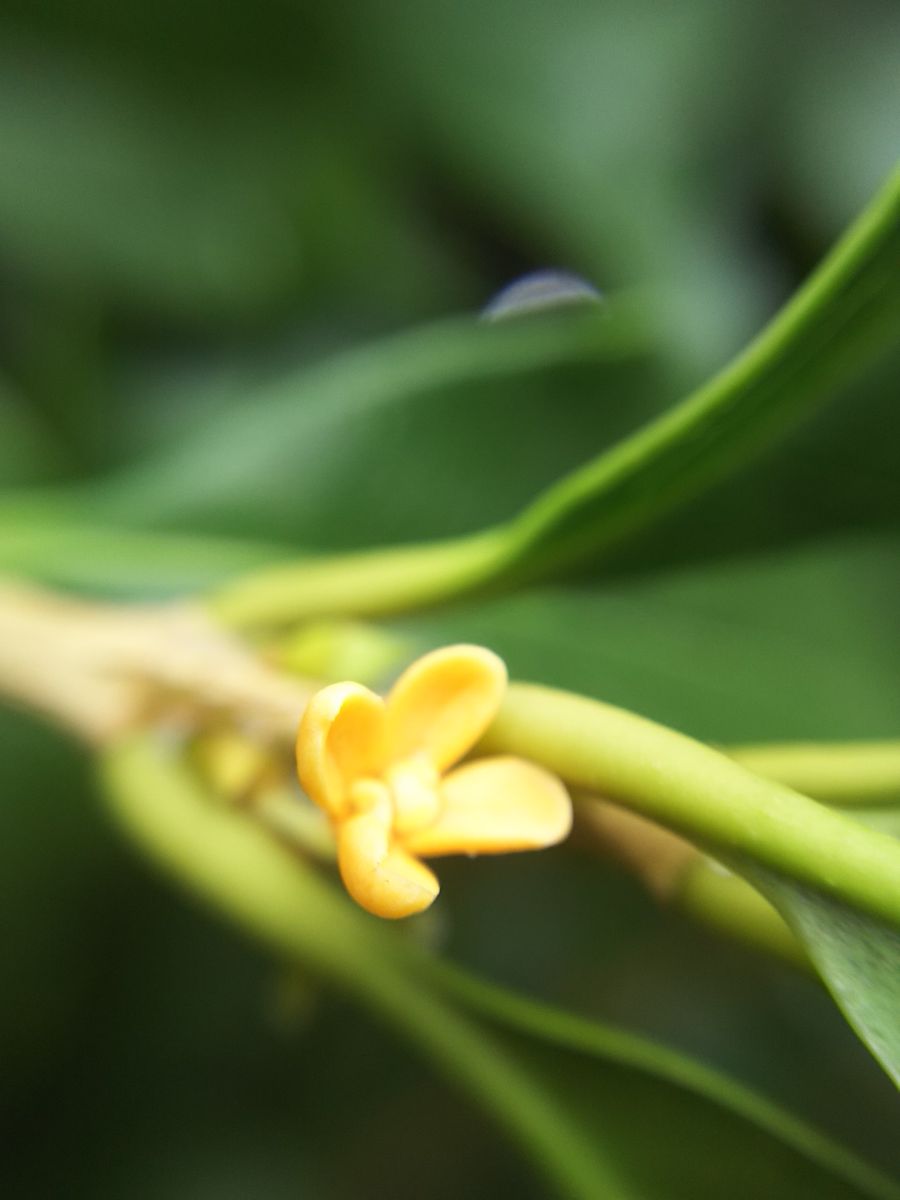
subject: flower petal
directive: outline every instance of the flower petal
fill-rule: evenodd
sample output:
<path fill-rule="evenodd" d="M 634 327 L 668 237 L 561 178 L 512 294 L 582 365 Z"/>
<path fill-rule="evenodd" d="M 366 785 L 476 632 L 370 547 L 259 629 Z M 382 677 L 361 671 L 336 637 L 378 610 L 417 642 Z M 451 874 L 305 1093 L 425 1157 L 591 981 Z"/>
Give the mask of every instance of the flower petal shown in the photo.
<path fill-rule="evenodd" d="M 346 810 L 347 793 L 355 780 L 379 772 L 384 762 L 385 709 L 383 700 L 368 689 L 354 683 L 340 683 L 324 688 L 312 697 L 301 720 L 296 741 L 297 772 L 301 785 L 313 801 L 333 817 L 340 817 Z"/>
<path fill-rule="evenodd" d="M 366 910 L 380 917 L 392 919 L 410 916 L 429 907 L 439 893 L 439 884 L 433 873 L 424 865 L 391 842 L 388 825 L 377 815 L 368 813 L 342 821 L 338 835 L 338 862 L 341 875 L 348 892 Z"/>
<path fill-rule="evenodd" d="M 566 789 L 558 778 L 530 762 L 512 757 L 501 757 L 476 761 L 451 772 L 441 783 L 442 811 L 435 824 L 407 836 L 403 842 L 411 853 L 425 857 L 462 853 L 500 853 L 543 848 L 563 840 L 571 830 L 572 806 Z"/>
<path fill-rule="evenodd" d="M 423 753 L 440 771 L 458 761 L 481 737 L 498 710 L 507 682 L 506 668 L 501 659 L 488 650 L 477 646 L 460 645 L 443 648 L 428 654 L 416 661 L 401 675 L 387 698 L 388 754 L 392 763 Z"/>

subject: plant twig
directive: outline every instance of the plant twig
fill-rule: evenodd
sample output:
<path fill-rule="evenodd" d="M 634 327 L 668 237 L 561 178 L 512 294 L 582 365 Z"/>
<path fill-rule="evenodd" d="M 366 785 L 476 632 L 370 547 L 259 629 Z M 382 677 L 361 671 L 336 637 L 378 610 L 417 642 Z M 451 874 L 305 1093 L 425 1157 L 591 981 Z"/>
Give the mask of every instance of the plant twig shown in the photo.
<path fill-rule="evenodd" d="M 836 807 L 886 807 L 900 804 L 900 741 L 861 741 L 844 743 L 778 743 L 727 747 L 730 758 L 756 774 L 779 781 L 804 794 Z"/>
<path fill-rule="evenodd" d="M 600 702 L 546 688 L 512 684 L 498 716 L 481 745 L 483 751 L 527 756 L 562 777 L 570 785 L 601 795 L 676 831 L 727 863 L 745 861 L 769 868 L 895 925 L 900 925 L 900 842 L 867 828 L 846 816 L 774 782 L 755 775 L 718 752 L 648 720 Z"/>
<path fill-rule="evenodd" d="M 90 743 L 103 743 L 164 714 L 189 714 L 201 711 L 224 713 L 249 722 L 264 735 L 282 741 L 291 741 L 311 690 L 306 685 L 265 665 L 250 649 L 219 627 L 195 605 L 119 606 L 86 603 L 13 581 L 0 582 L 0 695 L 43 712 Z"/>

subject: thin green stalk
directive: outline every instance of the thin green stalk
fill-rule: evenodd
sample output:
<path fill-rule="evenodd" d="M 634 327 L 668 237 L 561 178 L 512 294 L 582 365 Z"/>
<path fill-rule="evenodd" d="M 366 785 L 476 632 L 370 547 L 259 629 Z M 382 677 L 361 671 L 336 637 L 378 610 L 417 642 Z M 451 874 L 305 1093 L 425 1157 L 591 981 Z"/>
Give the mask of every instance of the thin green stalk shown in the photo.
<path fill-rule="evenodd" d="M 535 686 L 513 684 L 482 746 L 486 751 L 522 755 L 549 768 L 573 786 L 590 790 L 679 832 L 726 862 L 746 860 L 767 867 L 896 925 L 900 925 L 900 845 L 895 839 L 868 829 L 849 818 L 776 783 L 753 774 L 716 751 L 648 720 L 600 702 Z"/>
<path fill-rule="evenodd" d="M 469 538 L 272 567 L 226 586 L 209 600 L 215 615 L 236 628 L 274 625 L 316 615 L 378 615 L 438 602 L 488 586 L 505 586 L 598 557 L 633 532 L 724 475 L 784 431 L 815 404 L 826 400 L 895 340 L 900 304 L 900 174 L 898 170 L 796 295 L 735 360 L 670 411 L 548 489 L 509 523 Z"/>
<path fill-rule="evenodd" d="M 496 573 L 497 565 L 505 557 L 508 538 L 504 529 L 497 529 L 463 538 L 328 557 L 313 558 L 257 571 L 225 586 L 208 601 L 213 616 L 235 629 L 286 624 L 313 617 L 357 615 L 378 616 L 434 605 L 450 597 L 476 590 Z"/>
<path fill-rule="evenodd" d="M 756 774 L 781 782 L 795 790 L 822 802 L 839 807 L 886 807 L 900 805 L 900 741 L 863 741 L 846 743 L 779 743 L 728 747 L 726 751 L 730 758 Z"/>
<path fill-rule="evenodd" d="M 342 901 L 308 864 L 283 849 L 252 821 L 209 800 L 180 763 L 143 738 L 115 745 L 101 762 L 106 795 L 115 817 L 151 856 L 198 895 L 225 911 L 236 923 L 277 952 L 302 961 L 375 1009 L 404 1035 L 412 1037 L 453 1078 L 468 1088 L 523 1146 L 561 1194 L 577 1200 L 629 1200 L 630 1195 L 598 1152 L 574 1131 L 553 1100 L 500 1044 L 446 1004 L 433 990 L 410 979 L 398 965 L 396 940 L 375 921 Z"/>

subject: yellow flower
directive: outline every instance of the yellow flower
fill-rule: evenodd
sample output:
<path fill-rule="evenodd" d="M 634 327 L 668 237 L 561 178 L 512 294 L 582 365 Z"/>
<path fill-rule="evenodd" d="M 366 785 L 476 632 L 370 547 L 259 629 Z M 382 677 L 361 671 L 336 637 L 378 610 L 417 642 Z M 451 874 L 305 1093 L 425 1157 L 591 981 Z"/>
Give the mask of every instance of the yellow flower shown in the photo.
<path fill-rule="evenodd" d="M 507 682 L 505 665 L 495 654 L 476 646 L 453 646 L 425 655 L 403 673 L 385 700 L 355 682 L 330 685 L 313 696 L 301 721 L 296 744 L 298 777 L 305 791 L 329 816 L 336 834 L 339 869 L 348 892 L 366 910 L 386 918 L 406 917 L 429 907 L 439 892 L 438 880 L 420 858 L 454 854 L 500 853 L 541 848 L 562 840 L 571 828 L 571 802 L 560 780 L 530 762 L 512 757 L 486 758 L 449 770 L 476 744 L 498 711 Z"/>

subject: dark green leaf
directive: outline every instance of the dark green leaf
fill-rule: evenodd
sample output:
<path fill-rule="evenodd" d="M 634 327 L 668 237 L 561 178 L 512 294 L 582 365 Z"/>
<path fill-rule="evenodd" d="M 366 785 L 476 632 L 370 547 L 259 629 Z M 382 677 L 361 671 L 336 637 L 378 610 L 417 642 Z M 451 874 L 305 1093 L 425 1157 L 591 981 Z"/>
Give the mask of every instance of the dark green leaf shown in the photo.
<path fill-rule="evenodd" d="M 894 1081 L 900 1087 L 900 931 L 786 879 L 751 870 L 749 876 L 779 909 L 802 942 L 848 1021 Z"/>
<path fill-rule="evenodd" d="M 894 667 L 900 648 L 895 606 L 900 570 L 897 538 L 886 536 L 854 539 L 687 568 L 677 572 L 622 579 L 591 588 L 539 590 L 407 619 L 398 626 L 422 646 L 470 640 L 491 646 L 507 660 L 513 678 L 544 683 L 596 697 L 642 713 L 706 741 L 722 743 L 779 740 L 839 740 L 894 736 L 900 703 L 900 679 Z"/>
<path fill-rule="evenodd" d="M 365 556 L 330 566 L 326 559 L 311 571 L 302 563 L 260 574 L 215 599 L 216 611 L 229 623 L 253 625 L 295 620 L 324 611 L 374 614 L 417 606 L 497 583 L 507 586 L 601 557 L 759 452 L 761 446 L 783 434 L 799 415 L 881 356 L 893 342 L 900 295 L 892 265 L 900 240 L 900 174 L 899 170 L 802 288 L 741 355 L 682 402 L 542 492 L 513 519 L 487 535 L 430 547 L 404 555 Z"/>
<path fill-rule="evenodd" d="M 841 1195 L 848 1186 L 888 1196 L 900 1193 L 892 1183 L 873 1174 L 788 1113 L 723 1076 L 653 1043 L 597 1022 L 590 1022 L 510 994 L 458 972 L 438 972 L 453 995 L 504 1030 L 504 1037 L 561 1100 L 567 1110 L 608 1153 L 621 1170 L 630 1195 L 651 1200 L 724 1196 L 745 1198 Z M 647 1154 L 646 1130 L 653 1128 L 653 1153 Z"/>

